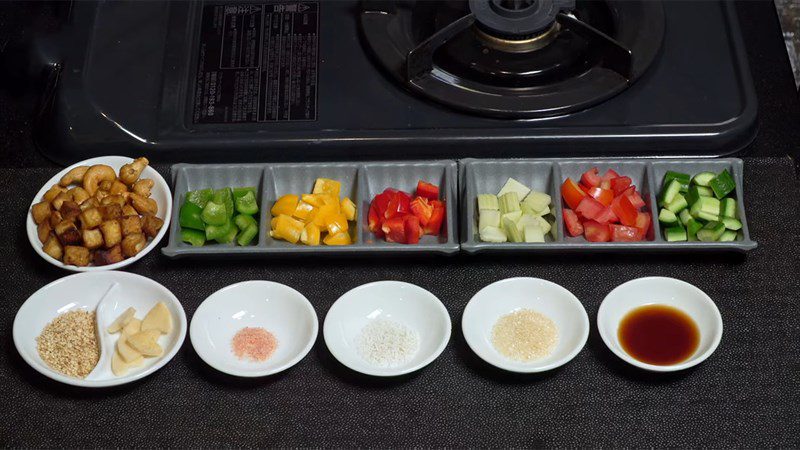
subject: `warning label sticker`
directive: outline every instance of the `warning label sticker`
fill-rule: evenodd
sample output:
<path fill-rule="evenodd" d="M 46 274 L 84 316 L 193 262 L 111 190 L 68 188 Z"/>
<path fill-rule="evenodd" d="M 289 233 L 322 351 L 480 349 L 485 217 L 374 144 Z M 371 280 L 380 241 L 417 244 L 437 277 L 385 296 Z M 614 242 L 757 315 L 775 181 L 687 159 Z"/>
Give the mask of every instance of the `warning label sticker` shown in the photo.
<path fill-rule="evenodd" d="M 208 5 L 203 7 L 200 43 L 193 104 L 193 123 L 239 123 L 317 120 L 318 42 L 319 8 L 318 1 L 303 1 L 262 4 L 242 4 Z"/>

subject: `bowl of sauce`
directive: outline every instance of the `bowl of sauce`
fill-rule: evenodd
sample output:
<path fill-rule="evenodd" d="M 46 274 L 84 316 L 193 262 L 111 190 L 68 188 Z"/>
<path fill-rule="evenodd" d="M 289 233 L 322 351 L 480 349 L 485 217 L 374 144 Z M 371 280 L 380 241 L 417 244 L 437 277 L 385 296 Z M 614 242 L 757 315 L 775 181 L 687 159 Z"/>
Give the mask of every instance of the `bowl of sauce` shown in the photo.
<path fill-rule="evenodd" d="M 601 337 L 610 350 L 626 362 L 647 370 L 663 372 L 682 370 L 697 365 L 706 359 L 715 351 L 721 339 L 723 327 L 720 313 L 712 299 L 700 289 L 681 280 L 663 277 L 647 277 L 629 281 L 612 290 L 605 298 L 599 309 L 597 323 Z"/>

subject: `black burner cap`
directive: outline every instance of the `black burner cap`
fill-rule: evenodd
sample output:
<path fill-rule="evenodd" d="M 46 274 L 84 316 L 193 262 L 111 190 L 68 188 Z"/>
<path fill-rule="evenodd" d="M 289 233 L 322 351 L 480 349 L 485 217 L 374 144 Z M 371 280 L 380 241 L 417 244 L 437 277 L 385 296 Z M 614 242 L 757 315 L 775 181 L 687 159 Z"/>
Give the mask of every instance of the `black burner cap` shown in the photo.
<path fill-rule="evenodd" d="M 477 24 L 486 32 L 500 38 L 519 39 L 524 39 L 532 37 L 550 28 L 555 21 L 557 14 L 563 10 L 572 10 L 575 6 L 575 0 L 469 0 L 469 7 L 475 18 Z"/>

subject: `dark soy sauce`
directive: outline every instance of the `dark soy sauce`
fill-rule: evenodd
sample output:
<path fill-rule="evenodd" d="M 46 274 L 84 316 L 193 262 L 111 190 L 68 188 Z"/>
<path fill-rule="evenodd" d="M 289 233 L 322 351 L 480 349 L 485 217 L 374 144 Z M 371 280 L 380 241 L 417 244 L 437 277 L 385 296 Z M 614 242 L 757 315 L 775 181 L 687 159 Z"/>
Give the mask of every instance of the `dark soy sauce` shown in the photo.
<path fill-rule="evenodd" d="M 619 326 L 618 337 L 623 349 L 632 357 L 644 363 L 655 365 L 670 365 L 683 362 L 693 355 L 699 345 L 700 335 L 698 327 L 692 318 L 684 312 L 674 307 L 663 305 L 648 305 L 633 309 L 624 316 Z"/>

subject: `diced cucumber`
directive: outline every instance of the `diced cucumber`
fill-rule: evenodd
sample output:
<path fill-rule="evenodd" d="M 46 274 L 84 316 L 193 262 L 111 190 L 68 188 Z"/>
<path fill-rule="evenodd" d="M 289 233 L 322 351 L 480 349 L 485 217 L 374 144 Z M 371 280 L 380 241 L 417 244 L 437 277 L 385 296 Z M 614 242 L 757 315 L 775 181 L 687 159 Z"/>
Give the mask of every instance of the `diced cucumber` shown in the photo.
<path fill-rule="evenodd" d="M 733 218 L 727 217 L 723 217 L 719 220 L 724 224 L 726 229 L 734 231 L 738 231 L 738 230 L 742 229 L 742 225 L 741 221 L 738 220 Z"/>
<path fill-rule="evenodd" d="M 545 233 L 542 228 L 536 225 L 527 225 L 524 229 L 524 241 L 529 243 L 534 242 L 545 243 Z"/>
<path fill-rule="evenodd" d="M 718 199 L 721 199 L 735 190 L 736 185 L 734 180 L 730 173 L 725 169 L 708 183 L 709 185 Z"/>
<path fill-rule="evenodd" d="M 694 220 L 691 215 L 688 209 L 684 209 L 679 213 L 679 218 L 681 222 L 684 226 L 687 226 L 689 222 L 690 221 Z"/>
<path fill-rule="evenodd" d="M 671 211 L 667 209 L 661 209 L 658 218 L 660 222 L 667 224 L 673 224 L 678 222 L 677 216 Z"/>
<path fill-rule="evenodd" d="M 511 191 L 498 197 L 499 203 L 499 208 L 500 212 L 504 214 L 517 211 L 521 211 L 519 203 L 519 198 L 517 192 Z"/>
<path fill-rule="evenodd" d="M 501 228 L 497 227 L 493 227 L 489 226 L 484 228 L 480 230 L 479 235 L 480 239 L 485 242 L 500 243 L 507 241 L 507 236 L 505 232 Z"/>
<path fill-rule="evenodd" d="M 691 218 L 686 225 L 687 232 L 687 236 L 689 241 L 697 241 L 696 232 L 703 228 L 703 224 Z"/>
<path fill-rule="evenodd" d="M 680 184 L 680 192 L 687 192 L 689 188 L 691 176 L 687 174 L 673 171 L 667 171 L 664 176 L 663 183 L 664 186 L 668 185 L 673 179 L 678 181 Z"/>
<path fill-rule="evenodd" d="M 712 172 L 702 172 L 696 175 L 695 175 L 692 181 L 695 185 L 707 187 L 711 181 L 717 175 Z"/>
<path fill-rule="evenodd" d="M 670 203 L 680 192 L 681 184 L 679 181 L 672 179 L 666 186 L 662 191 L 661 196 L 659 200 L 661 204 L 666 205 Z"/>
<path fill-rule="evenodd" d="M 736 241 L 738 236 L 737 232 L 732 230 L 725 230 L 718 240 L 721 242 L 729 242 Z"/>
<path fill-rule="evenodd" d="M 733 218 L 737 218 L 737 207 L 736 200 L 732 198 L 726 198 L 721 201 L 721 215 L 725 217 Z"/>
<path fill-rule="evenodd" d="M 721 204 L 718 199 L 711 197 L 701 197 L 696 202 L 691 205 L 690 212 L 693 217 L 704 220 L 717 221 L 719 217 L 721 208 Z"/>
<path fill-rule="evenodd" d="M 665 229 L 665 239 L 669 242 L 687 241 L 687 235 L 686 230 L 681 225 L 677 225 Z"/>
<path fill-rule="evenodd" d="M 478 229 L 481 230 L 487 226 L 492 227 L 500 227 L 501 214 L 499 210 L 490 210 L 484 209 L 479 211 L 479 220 Z"/>
<path fill-rule="evenodd" d="M 497 196 L 490 194 L 481 194 L 477 196 L 478 204 L 478 210 L 499 210 L 499 205 Z"/>
<path fill-rule="evenodd" d="M 709 188 L 693 185 L 689 188 L 689 192 L 686 194 L 687 201 L 690 205 L 694 204 L 699 198 L 704 197 L 713 197 L 713 191 Z"/>
<path fill-rule="evenodd" d="M 676 214 L 680 212 L 688 207 L 688 203 L 683 195 L 678 194 L 674 196 L 673 200 L 666 204 L 666 209 Z"/>
<path fill-rule="evenodd" d="M 538 213 L 539 212 L 544 212 L 538 215 L 545 215 L 549 210 L 549 206 L 552 200 L 550 195 L 540 192 L 532 190 L 522 201 L 522 207 L 526 206 L 526 205 Z"/>
<path fill-rule="evenodd" d="M 713 242 L 718 240 L 725 230 L 725 224 L 719 221 L 712 221 L 703 226 L 696 234 L 698 240 L 704 242 Z"/>
<path fill-rule="evenodd" d="M 507 217 L 503 217 L 502 224 L 505 232 L 510 242 L 523 242 L 524 239 L 523 234 L 517 227 L 516 222 Z"/>
<path fill-rule="evenodd" d="M 707 197 L 713 197 L 714 195 L 713 191 L 711 188 L 702 186 L 696 186 L 698 192 L 700 196 Z"/>
<path fill-rule="evenodd" d="M 523 199 L 529 194 L 530 190 L 527 186 L 512 178 L 509 178 L 505 184 L 498 193 L 497 196 L 500 197 L 505 194 L 509 192 L 516 192 L 518 199 Z"/>
<path fill-rule="evenodd" d="M 502 227 L 503 221 L 506 217 L 507 218 L 511 220 L 515 223 L 520 220 L 520 219 L 522 215 L 522 211 L 515 211 L 509 213 L 503 214 L 501 215 L 501 219 L 500 226 Z"/>

